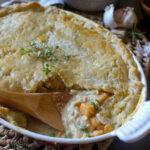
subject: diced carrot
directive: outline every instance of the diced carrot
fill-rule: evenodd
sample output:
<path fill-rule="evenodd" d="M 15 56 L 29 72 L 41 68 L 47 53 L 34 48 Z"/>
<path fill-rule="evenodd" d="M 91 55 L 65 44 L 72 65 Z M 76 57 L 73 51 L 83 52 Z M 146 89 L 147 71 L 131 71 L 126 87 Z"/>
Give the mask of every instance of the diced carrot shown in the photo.
<path fill-rule="evenodd" d="M 104 130 L 105 133 L 111 132 L 113 129 L 111 124 L 107 124 L 109 125 L 105 125 Z"/>
<path fill-rule="evenodd" d="M 96 127 L 100 124 L 99 123 L 95 117 L 91 119 L 91 122 L 92 126 Z"/>
<path fill-rule="evenodd" d="M 100 104 L 101 103 L 110 96 L 109 95 L 108 93 L 101 93 L 99 99 L 97 100 Z"/>
<path fill-rule="evenodd" d="M 103 130 L 100 130 L 100 131 L 92 133 L 92 134 L 89 135 L 92 137 L 99 136 L 103 134 L 104 134 Z"/>
<path fill-rule="evenodd" d="M 97 127 L 97 130 L 104 130 L 104 125 L 103 124 L 99 124 Z"/>
<path fill-rule="evenodd" d="M 61 137 L 62 136 L 62 132 L 58 132 L 56 136 L 59 137 Z"/>
<path fill-rule="evenodd" d="M 82 102 L 78 102 L 73 105 L 79 107 L 80 107 L 81 103 Z"/>
<path fill-rule="evenodd" d="M 0 114 L 5 115 L 7 115 L 10 111 L 8 108 L 2 107 L 0 105 Z"/>
<path fill-rule="evenodd" d="M 94 126 L 90 126 L 89 130 L 92 132 L 96 129 L 95 128 Z"/>
<path fill-rule="evenodd" d="M 92 117 L 90 116 L 94 115 L 95 111 L 95 109 L 93 105 L 86 103 L 81 103 L 80 108 L 80 112 L 84 115 L 88 116 L 86 117 Z"/>

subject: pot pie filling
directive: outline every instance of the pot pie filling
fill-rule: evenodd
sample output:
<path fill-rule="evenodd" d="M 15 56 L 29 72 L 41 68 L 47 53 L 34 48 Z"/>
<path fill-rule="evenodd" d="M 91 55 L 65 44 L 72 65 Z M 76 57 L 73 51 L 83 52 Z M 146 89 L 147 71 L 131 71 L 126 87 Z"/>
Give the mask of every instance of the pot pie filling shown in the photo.
<path fill-rule="evenodd" d="M 122 41 L 101 26 L 96 26 L 89 22 L 85 21 L 78 17 L 61 10 L 54 7 L 42 7 L 36 3 L 29 3 L 27 4 L 20 4 L 9 6 L 5 8 L 0 8 L 0 32 L 1 36 L 0 41 L 0 88 L 20 92 L 42 92 L 61 91 L 68 92 L 74 95 L 72 99 L 68 102 L 62 112 L 62 119 L 65 129 L 64 133 L 60 132 L 37 120 L 25 114 L 13 109 L 2 106 L 0 108 L 0 115 L 11 123 L 35 132 L 52 136 L 68 138 L 81 138 L 98 136 L 109 132 L 121 126 L 126 120 L 130 119 L 130 115 L 133 113 L 140 98 L 141 92 L 143 86 L 140 80 L 140 74 L 131 54 Z"/>

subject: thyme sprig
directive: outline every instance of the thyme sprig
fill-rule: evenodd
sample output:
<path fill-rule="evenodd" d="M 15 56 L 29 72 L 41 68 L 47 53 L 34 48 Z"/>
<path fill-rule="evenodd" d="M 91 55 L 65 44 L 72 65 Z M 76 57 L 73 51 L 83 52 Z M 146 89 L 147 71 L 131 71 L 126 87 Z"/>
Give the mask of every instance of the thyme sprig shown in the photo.
<path fill-rule="evenodd" d="M 51 48 L 47 45 L 43 43 L 37 43 L 34 41 L 32 41 L 30 45 L 31 45 L 32 49 L 31 47 L 31 51 L 37 53 L 37 57 L 43 59 L 44 59 L 51 62 L 55 63 L 58 62 L 58 57 L 56 55 L 56 50 Z"/>
<path fill-rule="evenodd" d="M 80 125 L 79 128 L 81 131 L 86 132 L 88 131 L 88 127 L 85 125 Z"/>
<path fill-rule="evenodd" d="M 69 132 L 66 132 L 63 137 L 66 138 L 71 138 L 72 136 L 73 135 Z"/>
<path fill-rule="evenodd" d="M 86 137 L 91 137 L 89 133 L 86 133 Z"/>
<path fill-rule="evenodd" d="M 131 35 L 132 39 L 132 44 L 135 45 L 136 43 L 137 36 L 139 36 L 145 34 L 144 32 L 137 32 L 137 24 L 136 23 L 134 24 L 133 25 L 132 29 L 129 29 L 126 33 L 127 35 Z"/>
<path fill-rule="evenodd" d="M 39 43 L 35 41 L 31 41 L 29 50 L 27 51 L 24 50 L 24 48 L 19 49 L 21 50 L 20 54 L 21 56 L 27 54 L 29 56 L 36 56 L 37 58 L 45 60 L 47 62 L 46 66 L 43 70 L 46 74 L 47 75 L 48 75 L 50 71 L 51 73 L 51 67 L 56 67 L 52 65 L 50 65 L 47 63 L 50 62 L 54 64 L 58 63 L 59 59 L 59 57 L 62 57 L 66 59 L 67 60 L 69 60 L 69 57 L 67 53 L 63 50 L 58 47 L 60 46 L 56 46 L 53 48 L 48 46 L 47 44 L 43 43 Z"/>
<path fill-rule="evenodd" d="M 53 132 L 52 132 L 48 135 L 51 137 L 55 137 L 57 135 Z"/>
<path fill-rule="evenodd" d="M 47 64 L 46 63 L 46 68 L 43 69 L 43 73 L 44 71 L 47 76 L 50 71 L 51 73 L 51 71 L 49 67 L 51 67 Z"/>
<path fill-rule="evenodd" d="M 20 54 L 22 57 L 25 53 L 24 52 L 20 52 Z"/>

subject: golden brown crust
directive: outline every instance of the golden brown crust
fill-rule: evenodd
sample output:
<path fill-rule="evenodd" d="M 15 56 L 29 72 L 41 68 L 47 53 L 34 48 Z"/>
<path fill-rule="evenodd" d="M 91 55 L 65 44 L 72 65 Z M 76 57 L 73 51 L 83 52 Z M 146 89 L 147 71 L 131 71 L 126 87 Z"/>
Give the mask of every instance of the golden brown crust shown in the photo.
<path fill-rule="evenodd" d="M 0 8 L 0 31 L 1 35 L 0 44 L 0 88 L 6 88 L 12 90 L 30 92 L 35 92 L 41 89 L 45 92 L 45 89 L 54 90 L 62 90 L 62 87 L 91 90 L 100 90 L 115 94 L 101 105 L 101 119 L 107 123 L 111 123 L 117 126 L 121 125 L 125 121 L 129 114 L 131 114 L 135 108 L 141 94 L 142 85 L 140 81 L 140 75 L 136 64 L 130 51 L 128 50 L 123 42 L 105 28 L 75 14 L 58 9 L 54 7 L 42 7 L 38 4 L 34 2 L 26 4 L 18 4 L 6 7 L 7 8 Z M 52 48 L 59 46 L 61 50 L 69 55 L 69 60 L 67 60 L 58 54 L 59 62 L 55 64 L 46 61 L 33 56 L 29 57 L 27 54 L 31 47 L 30 43 L 32 40 L 46 44 Z M 50 65 L 55 65 L 55 67 L 51 68 L 51 72 L 47 75 L 43 72 L 47 63 Z M 25 55 L 20 56 L 22 46 L 25 50 Z M 54 80 L 56 76 L 58 80 Z"/>
<path fill-rule="evenodd" d="M 0 7 L 0 17 L 6 16 L 7 15 L 11 13 L 17 12 L 26 11 L 30 9 L 34 11 L 43 11 L 45 8 L 41 6 L 41 5 L 36 2 L 32 2 L 30 3 L 26 3 L 28 4 L 24 3 L 10 5 L 6 7 Z"/>

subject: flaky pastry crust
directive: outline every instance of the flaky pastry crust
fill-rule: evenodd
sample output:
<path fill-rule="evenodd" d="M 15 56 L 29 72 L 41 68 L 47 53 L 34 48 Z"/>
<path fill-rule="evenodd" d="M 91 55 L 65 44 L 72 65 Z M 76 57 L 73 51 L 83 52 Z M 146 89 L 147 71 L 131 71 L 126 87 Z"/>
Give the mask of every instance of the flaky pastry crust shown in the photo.
<path fill-rule="evenodd" d="M 16 91 L 31 92 L 38 92 L 65 90 L 75 89 L 78 90 L 95 90 L 108 92 L 113 95 L 101 105 L 101 119 L 106 123 L 112 123 L 116 127 L 120 126 L 133 111 L 137 104 L 141 93 L 142 85 L 140 79 L 140 75 L 136 64 L 130 51 L 126 47 L 121 40 L 100 25 L 97 25 L 90 21 L 72 13 L 49 6 L 45 8 L 34 2 L 33 3 L 12 5 L 5 8 L 0 8 L 0 31 L 1 35 L 0 42 L 0 89 L 7 89 Z M 59 47 L 61 52 L 62 51 L 68 55 L 69 59 L 67 60 L 61 55 L 58 56 L 58 61 L 48 74 L 45 74 L 44 70 L 46 64 L 53 65 L 54 63 L 32 56 L 27 55 L 32 47 L 31 46 L 31 41 L 34 41 L 48 45 L 52 48 Z M 20 55 L 23 50 L 24 55 Z"/>

